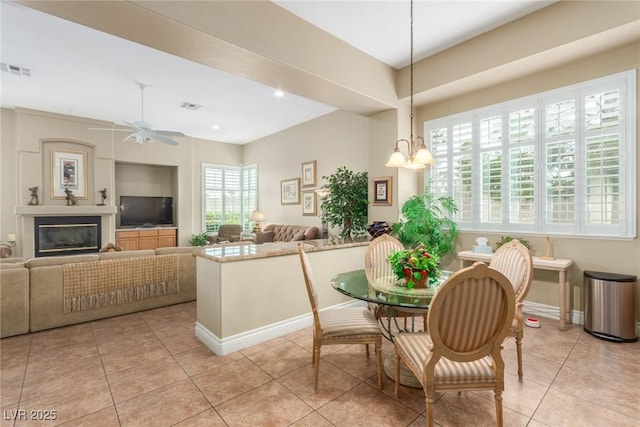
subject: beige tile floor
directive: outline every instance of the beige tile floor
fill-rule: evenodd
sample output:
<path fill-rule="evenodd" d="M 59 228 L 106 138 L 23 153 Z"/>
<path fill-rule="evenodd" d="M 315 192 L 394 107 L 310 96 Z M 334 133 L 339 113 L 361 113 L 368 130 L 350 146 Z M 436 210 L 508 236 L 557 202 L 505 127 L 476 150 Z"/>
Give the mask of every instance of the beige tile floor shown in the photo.
<path fill-rule="evenodd" d="M 2 414 L 0 425 L 131 426 L 416 426 L 425 424 L 423 390 L 401 387 L 399 399 L 393 398 L 393 383 L 387 377 L 382 392 L 375 387 L 375 364 L 372 358 L 367 364 L 362 346 L 330 346 L 323 349 L 318 392 L 312 390 L 311 329 L 307 329 L 222 357 L 214 355 L 194 337 L 195 303 L 187 303 L 129 315 L 0 340 L 1 372 L 0 407 Z M 566 332 L 558 331 L 558 321 L 541 318 L 542 328 L 525 330 L 524 349 L 525 377 L 523 383 L 518 381 L 514 342 L 508 339 L 503 352 L 507 368 L 504 400 L 505 426 L 640 426 L 640 343 L 615 344 L 595 338 L 583 332 L 580 326 L 572 324 Z M 441 395 L 435 405 L 435 422 L 441 426 L 492 426 L 496 424 L 492 392 L 468 392 L 459 397 L 456 392 Z M 393 345 L 385 341 L 384 353 L 392 353 Z M 50 418 L 54 410 L 56 419 L 39 421 L 31 418 Z"/>

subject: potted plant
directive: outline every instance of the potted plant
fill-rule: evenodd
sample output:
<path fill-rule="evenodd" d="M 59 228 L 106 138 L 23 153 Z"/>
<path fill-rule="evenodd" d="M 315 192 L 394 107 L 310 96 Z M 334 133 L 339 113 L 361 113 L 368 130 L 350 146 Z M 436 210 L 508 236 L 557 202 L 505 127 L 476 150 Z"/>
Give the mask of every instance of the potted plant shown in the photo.
<path fill-rule="evenodd" d="M 518 239 L 522 245 L 526 247 L 530 252 L 532 251 L 532 247 L 529 241 L 525 239 L 519 237 L 505 236 L 501 236 L 500 240 L 497 241 L 495 245 L 495 249 L 496 251 L 503 245 L 515 239 Z"/>
<path fill-rule="evenodd" d="M 367 228 L 368 212 L 368 179 L 367 172 L 353 172 L 345 167 L 339 167 L 334 174 L 322 177 L 329 182 L 321 187 L 327 193 L 320 205 L 323 212 L 323 218 L 330 226 L 342 226 L 341 237 L 348 238 L 365 233 Z"/>
<path fill-rule="evenodd" d="M 398 279 L 404 279 L 408 288 L 418 287 L 425 287 L 428 279 L 430 283 L 437 283 L 440 272 L 439 264 L 440 260 L 438 256 L 427 251 L 422 244 L 418 244 L 416 247 L 398 251 L 389 255 L 388 260 L 394 273 Z"/>
<path fill-rule="evenodd" d="M 192 234 L 191 238 L 189 239 L 189 243 L 193 246 L 207 246 L 209 242 L 206 232 L 204 232 L 200 233 Z"/>
<path fill-rule="evenodd" d="M 441 258 L 454 251 L 455 243 L 459 233 L 455 221 L 451 218 L 458 209 L 452 197 L 448 196 L 436 197 L 425 188 L 425 195 L 413 195 L 401 206 L 402 217 L 400 221 L 392 226 L 393 234 L 407 247 L 414 247 L 421 243 L 432 254 Z"/>

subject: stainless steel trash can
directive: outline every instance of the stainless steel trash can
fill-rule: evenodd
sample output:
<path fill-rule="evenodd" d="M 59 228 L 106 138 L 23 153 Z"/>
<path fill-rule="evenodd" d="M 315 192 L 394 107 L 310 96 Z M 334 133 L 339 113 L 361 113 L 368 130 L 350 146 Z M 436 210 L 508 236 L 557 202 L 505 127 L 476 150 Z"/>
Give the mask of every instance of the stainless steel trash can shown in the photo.
<path fill-rule="evenodd" d="M 636 293 L 637 277 L 633 276 L 611 273 L 591 271 L 584 271 L 584 305 L 585 309 L 584 330 L 596 337 L 616 342 L 637 341 L 636 330 Z"/>

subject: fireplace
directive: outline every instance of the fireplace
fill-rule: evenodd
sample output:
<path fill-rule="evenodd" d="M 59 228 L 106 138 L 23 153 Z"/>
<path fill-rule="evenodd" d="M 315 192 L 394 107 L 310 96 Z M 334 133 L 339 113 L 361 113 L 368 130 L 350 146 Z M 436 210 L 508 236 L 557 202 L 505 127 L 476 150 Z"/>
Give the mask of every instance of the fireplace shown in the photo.
<path fill-rule="evenodd" d="M 57 217 L 54 216 L 50 217 L 34 217 L 35 257 L 50 256 L 57 256 L 90 253 L 97 253 L 101 245 L 101 216 L 65 216 Z"/>

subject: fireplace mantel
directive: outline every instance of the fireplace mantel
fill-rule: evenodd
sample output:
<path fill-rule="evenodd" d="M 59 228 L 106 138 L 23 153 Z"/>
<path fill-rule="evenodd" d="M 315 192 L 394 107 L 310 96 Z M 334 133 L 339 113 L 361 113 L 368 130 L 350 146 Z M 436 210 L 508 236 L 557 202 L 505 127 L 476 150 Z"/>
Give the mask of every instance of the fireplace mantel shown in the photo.
<path fill-rule="evenodd" d="M 114 206 L 94 206 L 90 205 L 84 206 L 80 205 L 72 206 L 37 205 L 36 205 L 29 205 L 25 206 L 15 206 L 15 215 L 30 216 L 53 215 L 113 215 L 117 213 L 117 208 Z"/>

